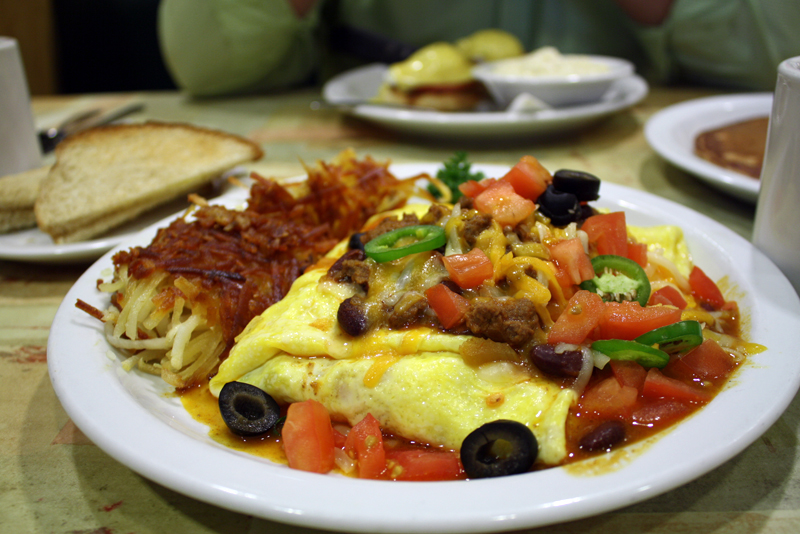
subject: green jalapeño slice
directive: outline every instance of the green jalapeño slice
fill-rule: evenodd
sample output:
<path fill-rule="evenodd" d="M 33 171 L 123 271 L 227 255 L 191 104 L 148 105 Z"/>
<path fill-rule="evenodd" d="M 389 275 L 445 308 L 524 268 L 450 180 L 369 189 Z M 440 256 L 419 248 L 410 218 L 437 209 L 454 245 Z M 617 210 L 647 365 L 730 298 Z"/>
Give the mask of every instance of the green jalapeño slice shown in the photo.
<path fill-rule="evenodd" d="M 669 363 L 669 355 L 663 351 L 636 341 L 620 340 L 615 339 L 611 340 L 600 340 L 592 343 L 591 348 L 606 355 L 613 360 L 621 360 L 634 361 L 647 368 L 651 367 L 662 368 Z"/>
<path fill-rule="evenodd" d="M 650 346 L 657 347 L 661 350 L 671 354 L 674 353 L 684 353 L 700 345 L 703 341 L 702 325 L 697 321 L 688 320 L 679 322 L 652 330 L 636 338 L 637 342 Z"/>
<path fill-rule="evenodd" d="M 596 276 L 592 279 L 581 282 L 580 287 L 598 294 L 606 301 L 621 301 L 625 300 L 636 301 L 642 306 L 646 306 L 650 296 L 651 290 L 650 283 L 644 270 L 638 263 L 625 257 L 614 255 L 600 255 L 591 260 Z"/>
<path fill-rule="evenodd" d="M 446 244 L 446 236 L 443 228 L 433 225 L 415 225 L 394 230 L 381 235 L 366 243 L 364 250 L 366 255 L 380 263 L 391 261 L 416 253 L 437 249 Z"/>

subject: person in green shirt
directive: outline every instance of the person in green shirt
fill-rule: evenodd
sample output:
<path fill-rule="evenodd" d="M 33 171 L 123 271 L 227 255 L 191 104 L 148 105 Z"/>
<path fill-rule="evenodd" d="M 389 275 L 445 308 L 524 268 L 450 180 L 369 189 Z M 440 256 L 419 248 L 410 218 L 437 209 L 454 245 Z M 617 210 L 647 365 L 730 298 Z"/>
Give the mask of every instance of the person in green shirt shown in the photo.
<path fill-rule="evenodd" d="M 484 28 L 499 28 L 517 36 L 529 52 L 542 46 L 555 46 L 560 52 L 611 55 L 629 59 L 651 83 L 692 83 L 749 90 L 774 90 L 777 65 L 784 59 L 800 54 L 800 0 L 557 0 L 202 0 L 162 0 L 159 10 L 159 40 L 166 64 L 178 87 L 197 97 L 259 92 L 324 81 L 333 74 L 367 61 L 330 50 L 327 37 L 333 24 L 344 24 L 375 33 L 418 48 L 436 41 L 454 41 Z"/>

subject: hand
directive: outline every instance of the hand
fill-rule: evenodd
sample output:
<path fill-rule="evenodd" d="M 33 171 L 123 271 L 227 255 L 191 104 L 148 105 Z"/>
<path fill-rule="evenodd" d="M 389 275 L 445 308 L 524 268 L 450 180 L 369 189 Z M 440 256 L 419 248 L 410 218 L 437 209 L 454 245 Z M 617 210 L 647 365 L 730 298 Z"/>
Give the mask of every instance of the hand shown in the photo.
<path fill-rule="evenodd" d="M 669 14 L 672 5 L 674 0 L 649 0 L 645 1 L 639 0 L 615 0 L 618 5 L 633 21 L 646 26 L 657 26 L 663 23 Z"/>

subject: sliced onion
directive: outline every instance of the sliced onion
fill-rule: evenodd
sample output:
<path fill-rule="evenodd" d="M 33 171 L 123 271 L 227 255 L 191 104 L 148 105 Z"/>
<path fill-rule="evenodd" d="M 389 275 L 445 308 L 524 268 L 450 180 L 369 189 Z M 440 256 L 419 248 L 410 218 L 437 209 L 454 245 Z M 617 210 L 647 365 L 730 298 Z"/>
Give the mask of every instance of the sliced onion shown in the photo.
<path fill-rule="evenodd" d="M 356 466 L 356 461 L 350 457 L 343 449 L 336 447 L 334 450 L 334 458 L 336 466 L 340 469 L 345 473 L 350 473 L 355 470 Z"/>
<path fill-rule="evenodd" d="M 676 283 L 681 290 L 688 294 L 692 292 L 687 278 L 680 273 L 676 265 L 670 260 L 658 253 L 648 250 L 647 255 L 648 263 L 656 264 L 665 268 L 670 271 Z"/>
<path fill-rule="evenodd" d="M 594 367 L 599 369 L 603 369 L 610 361 L 612 359 L 605 354 L 601 352 L 589 349 L 592 353 Z"/>
<path fill-rule="evenodd" d="M 571 387 L 574 390 L 580 395 L 582 394 L 591 377 L 594 367 L 594 362 L 593 351 L 587 347 L 580 347 L 583 357 L 583 359 L 580 373 L 576 378 Z"/>

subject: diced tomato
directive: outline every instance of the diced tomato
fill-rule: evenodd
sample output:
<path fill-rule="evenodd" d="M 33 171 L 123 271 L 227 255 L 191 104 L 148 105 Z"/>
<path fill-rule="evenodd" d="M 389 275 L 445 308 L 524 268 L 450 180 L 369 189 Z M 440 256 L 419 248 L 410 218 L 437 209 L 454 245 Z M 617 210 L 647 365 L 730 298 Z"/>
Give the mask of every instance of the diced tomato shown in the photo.
<path fill-rule="evenodd" d="M 451 328 L 463 322 L 465 318 L 466 313 L 469 308 L 469 300 L 451 290 L 444 284 L 440 283 L 430 288 L 425 292 L 428 303 L 436 314 L 441 324 L 446 328 Z"/>
<path fill-rule="evenodd" d="M 594 412 L 602 416 L 610 417 L 617 416 L 629 417 L 632 412 L 639 394 L 638 390 L 633 387 L 621 385 L 614 376 L 603 380 L 592 386 L 585 391 L 581 400 L 580 404 L 584 410 Z"/>
<path fill-rule="evenodd" d="M 478 248 L 474 248 L 468 254 L 455 254 L 443 257 L 443 262 L 451 278 L 458 286 L 466 289 L 470 289 L 478 287 L 486 280 L 492 277 L 494 273 L 494 269 L 491 261 L 482 250 Z"/>
<path fill-rule="evenodd" d="M 673 359 L 664 369 L 665 375 L 683 380 L 697 379 L 702 380 L 714 380 L 728 376 L 735 366 L 735 362 L 732 356 L 720 347 L 718 343 L 711 339 L 705 339 L 703 343 L 686 354 Z"/>
<path fill-rule="evenodd" d="M 492 184 L 496 182 L 497 180 L 493 178 L 486 178 L 479 182 L 474 180 L 469 180 L 459 185 L 458 187 L 462 194 L 468 197 L 474 198 L 487 189 Z"/>
<path fill-rule="evenodd" d="M 635 262 L 644 268 L 647 267 L 647 245 L 643 243 L 633 243 L 629 242 L 627 248 L 627 257 Z"/>
<path fill-rule="evenodd" d="M 531 200 L 520 196 L 508 181 L 498 181 L 487 188 L 474 199 L 475 208 L 483 213 L 490 214 L 501 225 L 514 226 L 525 219 L 535 211 L 535 203 Z"/>
<path fill-rule="evenodd" d="M 656 328 L 672 324 L 681 320 L 681 310 L 667 306 L 652 306 L 642 307 L 637 302 L 625 301 L 623 302 L 610 302 L 606 303 L 604 311 L 596 332 L 596 339 L 615 339 L 632 340 L 639 336 Z"/>
<path fill-rule="evenodd" d="M 686 309 L 687 303 L 680 291 L 671 286 L 665 286 L 660 289 L 651 293 L 651 294 L 648 304 L 651 305 L 661 304 L 674 306 L 681 310 Z"/>
<path fill-rule="evenodd" d="M 698 267 L 694 265 L 689 277 L 689 282 L 693 296 L 702 302 L 711 306 L 716 310 L 721 308 L 725 303 L 724 297 L 715 282 L 710 278 Z"/>
<path fill-rule="evenodd" d="M 511 184 L 516 192 L 523 197 L 535 201 L 546 189 L 548 184 L 552 182 L 553 178 L 550 172 L 540 164 L 536 158 L 527 155 L 522 157 L 518 163 L 513 167 L 509 171 L 501 180 L 505 181 Z"/>
<path fill-rule="evenodd" d="M 579 284 L 585 280 L 589 280 L 595 277 L 595 273 L 590 259 L 584 249 L 580 239 L 576 237 L 571 239 L 563 240 L 550 247 L 551 256 L 555 260 L 559 267 L 564 268 L 569 275 L 573 284 Z"/>
<path fill-rule="evenodd" d="M 647 372 L 647 371 L 642 365 L 634 361 L 624 360 L 612 360 L 609 364 L 615 377 L 621 386 L 628 386 L 636 388 L 641 393 Z"/>
<path fill-rule="evenodd" d="M 333 429 L 334 437 L 334 445 L 336 448 L 343 449 L 345 446 L 346 439 L 346 435 L 334 427 Z"/>
<path fill-rule="evenodd" d="M 610 254 L 628 257 L 628 242 L 626 221 L 624 212 L 612 212 L 614 213 L 595 215 L 586 219 L 581 227 L 588 235 L 590 243 L 596 243 L 598 254 Z"/>
<path fill-rule="evenodd" d="M 359 477 L 373 479 L 381 478 L 386 468 L 386 459 L 381 429 L 379 423 L 371 414 L 368 414 L 351 429 L 347 436 L 345 450 L 351 457 L 357 460 Z"/>
<path fill-rule="evenodd" d="M 670 399 L 656 398 L 650 399 L 644 398 L 640 398 L 639 403 L 631 415 L 631 419 L 636 423 L 641 425 L 656 426 L 664 426 L 683 418 L 697 406 L 688 403 Z"/>
<path fill-rule="evenodd" d="M 567 270 L 557 265 L 555 267 L 555 278 L 559 285 L 562 289 L 571 288 L 573 285 L 572 279 L 570 275 Z"/>
<path fill-rule="evenodd" d="M 599 323 L 604 313 L 605 305 L 600 296 L 595 293 L 585 290 L 578 290 L 571 298 L 551 328 L 548 334 L 548 343 L 552 344 L 563 343 L 579 344 L 583 342 Z"/>
<path fill-rule="evenodd" d="M 455 452 L 425 449 L 407 449 L 405 450 L 388 450 L 386 454 L 389 478 L 401 481 L 435 481 L 464 479 L 465 475 L 459 454 Z"/>
<path fill-rule="evenodd" d="M 697 403 L 704 403 L 710 401 L 712 397 L 711 393 L 698 387 L 664 375 L 656 368 L 650 368 L 647 373 L 642 393 L 646 397 L 664 397 L 679 400 Z"/>
<path fill-rule="evenodd" d="M 301 470 L 320 473 L 328 473 L 334 466 L 334 434 L 329 414 L 321 403 L 311 399 L 306 401 L 291 404 L 288 409 L 286 419 L 281 433 L 285 453 L 290 467 Z"/>

